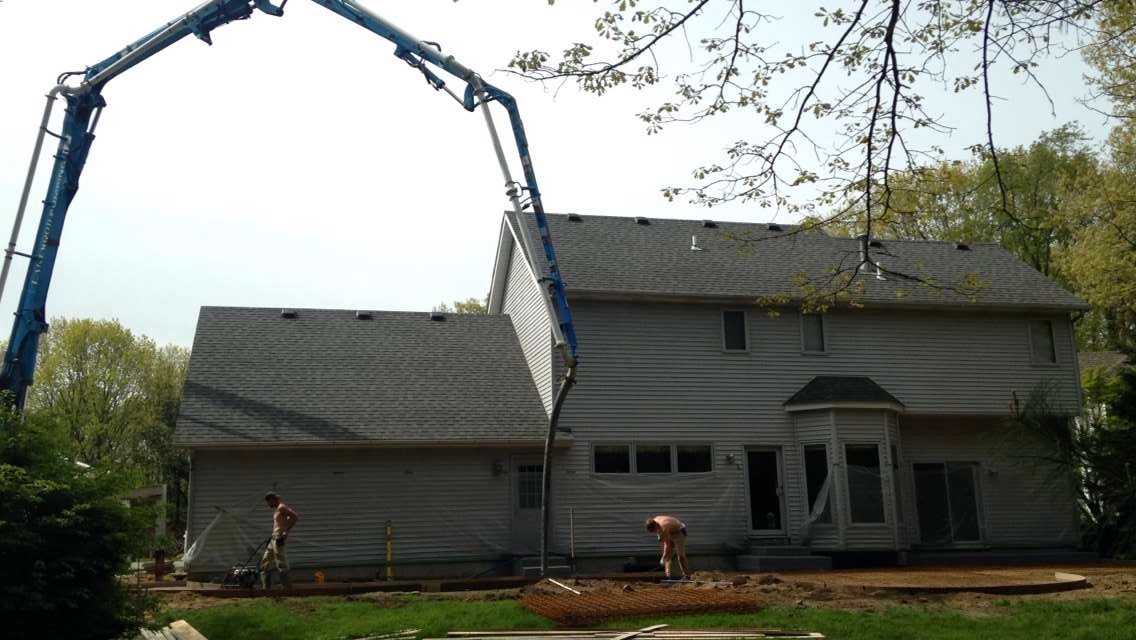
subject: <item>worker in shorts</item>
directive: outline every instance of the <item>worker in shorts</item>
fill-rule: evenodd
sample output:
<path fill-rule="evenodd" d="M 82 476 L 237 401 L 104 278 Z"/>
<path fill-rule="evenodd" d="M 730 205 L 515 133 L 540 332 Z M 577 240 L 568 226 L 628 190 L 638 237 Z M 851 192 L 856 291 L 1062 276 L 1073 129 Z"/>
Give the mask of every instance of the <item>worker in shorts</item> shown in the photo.
<path fill-rule="evenodd" d="M 686 525 L 675 517 L 666 515 L 658 515 L 647 520 L 645 524 L 646 531 L 656 534 L 662 545 L 662 556 L 659 562 L 664 566 L 667 579 L 676 577 L 675 565 L 678 564 L 678 577 L 685 579 L 689 576 L 689 565 L 686 553 L 686 546 L 687 532 Z"/>
<path fill-rule="evenodd" d="M 266 505 L 273 510 L 273 523 L 272 534 L 261 561 L 261 586 L 266 590 L 271 588 L 271 571 L 276 570 L 279 574 L 279 580 L 283 587 L 290 588 L 291 584 L 288 574 L 289 568 L 285 546 L 287 538 L 289 532 L 299 519 L 298 515 L 291 507 L 284 503 L 276 493 L 270 492 L 265 495 Z"/>

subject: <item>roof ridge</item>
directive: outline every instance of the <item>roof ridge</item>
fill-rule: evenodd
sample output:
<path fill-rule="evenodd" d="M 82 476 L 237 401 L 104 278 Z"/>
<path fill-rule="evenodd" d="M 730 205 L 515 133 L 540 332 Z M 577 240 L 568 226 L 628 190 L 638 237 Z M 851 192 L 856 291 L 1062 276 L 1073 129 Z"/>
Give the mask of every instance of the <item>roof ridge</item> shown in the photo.
<path fill-rule="evenodd" d="M 740 225 L 765 226 L 773 224 L 796 227 L 802 226 L 799 222 L 779 222 L 775 220 L 760 222 L 748 222 L 709 218 L 700 218 L 696 219 L 663 217 L 648 215 L 621 215 L 586 213 L 571 211 L 569 212 L 545 212 L 546 216 L 566 217 L 570 215 L 576 215 L 591 218 L 618 219 L 623 220 L 633 220 L 637 217 L 644 217 L 656 221 L 698 224 L 702 224 L 704 220 L 712 220 L 717 223 Z M 505 214 L 515 215 L 515 211 L 507 210 Z M 525 211 L 525 215 L 532 216 L 532 212 Z"/>
<path fill-rule="evenodd" d="M 890 242 L 894 243 L 899 242 L 917 244 L 950 244 L 952 245 L 961 243 L 970 246 L 997 246 L 1001 247 L 1000 243 L 989 241 L 964 241 L 931 239 L 911 239 L 889 238 L 881 238 L 877 237 L 872 239 L 886 243 Z M 855 240 L 855 237 L 833 236 L 843 239 Z"/>

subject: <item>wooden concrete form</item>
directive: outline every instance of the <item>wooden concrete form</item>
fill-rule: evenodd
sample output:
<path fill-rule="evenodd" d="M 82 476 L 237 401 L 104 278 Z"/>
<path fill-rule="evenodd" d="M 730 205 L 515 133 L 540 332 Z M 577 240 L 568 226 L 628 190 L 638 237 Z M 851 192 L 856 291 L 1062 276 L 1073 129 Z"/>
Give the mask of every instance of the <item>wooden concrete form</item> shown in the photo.
<path fill-rule="evenodd" d="M 221 588 L 217 583 L 189 583 L 185 586 L 177 587 L 164 586 L 151 588 L 155 592 L 183 592 L 212 597 L 227 598 L 276 597 L 284 596 L 297 597 L 324 595 L 347 595 L 372 592 L 452 592 L 519 588 L 540 582 L 542 577 L 497 576 L 464 579 L 434 580 L 374 581 L 323 583 L 301 583 L 288 590 L 278 589 L 269 590 Z M 572 578 L 580 580 L 601 580 L 617 582 L 644 582 L 659 583 L 664 577 L 659 573 L 627 573 L 610 575 L 579 575 Z"/>
<path fill-rule="evenodd" d="M 703 630 L 687 629 L 673 629 L 664 624 L 660 624 L 637 630 L 628 631 L 583 629 L 528 631 L 496 631 L 478 632 L 458 631 L 450 632 L 445 639 L 426 639 L 429 640 L 757 640 L 769 638 L 822 640 L 826 637 L 816 632 L 789 631 L 774 629 Z"/>

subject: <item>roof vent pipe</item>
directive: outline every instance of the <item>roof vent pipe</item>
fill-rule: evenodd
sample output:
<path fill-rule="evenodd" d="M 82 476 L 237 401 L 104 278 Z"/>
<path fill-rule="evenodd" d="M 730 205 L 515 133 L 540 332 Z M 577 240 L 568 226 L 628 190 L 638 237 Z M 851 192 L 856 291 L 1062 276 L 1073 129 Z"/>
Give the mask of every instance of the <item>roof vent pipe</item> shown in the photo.
<path fill-rule="evenodd" d="M 702 251 L 702 248 L 698 246 L 697 241 L 697 236 L 692 234 L 691 239 L 691 244 L 690 251 Z"/>
<path fill-rule="evenodd" d="M 869 255 L 869 246 L 870 242 L 868 234 L 863 234 L 856 237 L 859 244 L 859 270 L 863 272 L 869 271 L 870 260 Z"/>

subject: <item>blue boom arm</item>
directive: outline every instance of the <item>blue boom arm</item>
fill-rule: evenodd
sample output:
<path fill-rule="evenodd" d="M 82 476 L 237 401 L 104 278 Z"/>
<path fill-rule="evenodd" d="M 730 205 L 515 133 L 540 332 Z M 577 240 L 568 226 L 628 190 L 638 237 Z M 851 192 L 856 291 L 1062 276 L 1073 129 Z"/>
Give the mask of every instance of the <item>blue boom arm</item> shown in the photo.
<path fill-rule="evenodd" d="M 22 407 L 33 378 L 39 339 L 47 327 L 46 302 L 67 211 L 78 189 L 79 180 L 91 146 L 100 111 L 106 105 L 101 95 L 105 83 L 190 34 L 209 44 L 212 30 L 230 22 L 249 18 L 255 10 L 281 17 L 286 0 L 276 5 L 267 0 L 210 0 L 79 74 L 62 74 L 59 85 L 50 92 L 44 115 L 0 280 L 1 294 L 13 254 L 30 259 L 0 375 L 0 388 L 9 392 L 16 405 Z M 312 0 L 395 44 L 395 55 L 421 71 L 433 88 L 449 92 L 470 112 L 482 106 L 515 209 L 520 213 L 523 207 L 510 177 L 488 109 L 488 103 L 497 102 L 507 110 L 523 170 L 525 183 L 544 251 L 548 309 L 553 318 L 557 343 L 567 367 L 567 379 L 573 380 L 577 355 L 577 343 L 567 298 L 542 203 L 521 118 L 513 97 L 491 85 L 450 56 L 444 56 L 436 44 L 419 41 L 352 0 Z M 47 193 L 32 250 L 26 255 L 15 250 L 15 244 L 45 133 L 59 139 Z M 61 95 L 67 104 L 60 134 L 47 131 L 52 103 Z M 461 98 L 449 90 L 435 68 L 467 83 Z M 82 74 L 83 80 L 77 85 L 66 84 L 67 77 Z"/>

